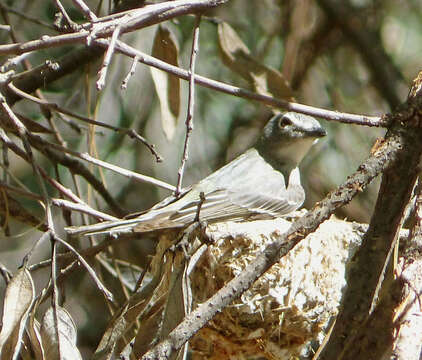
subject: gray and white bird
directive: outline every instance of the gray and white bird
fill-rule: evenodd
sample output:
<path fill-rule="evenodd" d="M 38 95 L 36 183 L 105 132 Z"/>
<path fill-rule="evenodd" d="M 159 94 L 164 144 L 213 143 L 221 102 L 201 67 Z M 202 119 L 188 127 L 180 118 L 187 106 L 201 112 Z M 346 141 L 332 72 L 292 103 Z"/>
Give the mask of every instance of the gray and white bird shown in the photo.
<path fill-rule="evenodd" d="M 299 164 L 308 151 L 318 138 L 325 136 L 326 132 L 317 120 L 310 116 L 292 112 L 277 114 L 268 121 L 260 137 L 254 146 L 232 161 L 196 184 L 184 190 L 178 198 L 170 196 L 149 210 L 120 220 L 103 222 L 91 225 L 69 227 L 65 229 L 69 234 L 86 235 L 105 233 L 117 234 L 131 232 L 145 232 L 159 229 L 184 227 L 194 222 L 200 205 L 199 220 L 210 222 L 245 219 L 253 215 L 266 218 L 282 217 L 298 209 L 305 201 L 305 193 L 300 181 Z"/>

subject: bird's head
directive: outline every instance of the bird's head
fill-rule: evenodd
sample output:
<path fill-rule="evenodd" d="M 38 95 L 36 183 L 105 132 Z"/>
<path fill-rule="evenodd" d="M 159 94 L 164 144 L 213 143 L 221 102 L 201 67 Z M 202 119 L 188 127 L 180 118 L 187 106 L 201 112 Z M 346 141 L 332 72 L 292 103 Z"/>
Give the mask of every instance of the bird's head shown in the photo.
<path fill-rule="evenodd" d="M 310 116 L 292 112 L 288 112 L 283 114 L 277 114 L 270 119 L 264 128 L 262 134 L 255 147 L 267 161 L 280 170 L 288 172 L 297 166 L 313 144 L 320 138 L 327 134 L 325 130 L 316 119 Z"/>

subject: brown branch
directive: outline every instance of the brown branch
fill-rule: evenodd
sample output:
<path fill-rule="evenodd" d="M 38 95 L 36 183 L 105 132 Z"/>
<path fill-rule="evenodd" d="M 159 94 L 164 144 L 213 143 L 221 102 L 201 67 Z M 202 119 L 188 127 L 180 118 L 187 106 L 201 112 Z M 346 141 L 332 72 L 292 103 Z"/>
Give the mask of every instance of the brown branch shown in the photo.
<path fill-rule="evenodd" d="M 105 84 L 105 80 L 109 64 L 110 64 L 112 56 L 114 52 L 115 44 L 118 38 L 121 31 L 121 27 L 117 26 L 113 32 L 112 37 L 111 37 L 109 46 L 104 57 L 103 63 L 101 68 L 98 73 L 99 75 L 96 85 L 97 90 L 100 91 L 102 90 Z"/>
<path fill-rule="evenodd" d="M 32 101 L 44 107 L 75 118 L 85 122 L 89 124 L 96 125 L 103 127 L 128 136 L 129 138 L 137 140 L 143 143 L 150 151 L 155 157 L 157 162 L 162 162 L 162 156 L 158 154 L 155 149 L 155 145 L 148 142 L 145 138 L 138 134 L 134 129 L 118 127 L 83 116 L 79 115 L 61 107 L 57 104 L 33 96 L 19 89 L 10 81 L 7 88 L 14 92 L 14 93 L 22 98 Z"/>
<path fill-rule="evenodd" d="M 74 4 L 78 7 L 85 16 L 85 17 L 91 21 L 97 21 L 98 19 L 97 17 L 83 1 L 84 0 L 72 0 Z"/>
<path fill-rule="evenodd" d="M 420 168 L 420 158 L 422 154 L 422 134 L 420 114 L 422 107 L 422 97 L 419 91 L 414 91 L 422 83 L 420 78 L 414 85 L 408 100 L 392 118 L 394 126 L 388 132 L 386 136 L 387 141 L 395 138 L 400 148 L 389 156 L 389 165 L 384 172 L 378 198 L 369 228 L 363 239 L 363 244 L 355 256 L 355 261 L 348 277 L 348 285 L 342 310 L 338 316 L 330 341 L 322 354 L 321 359 L 355 359 L 365 354 L 366 358 L 378 359 L 386 351 L 390 350 L 393 333 L 393 313 L 382 314 L 382 318 L 375 321 L 368 321 L 370 315 L 376 310 L 381 288 L 386 277 L 387 288 L 393 284 L 393 272 L 390 261 L 404 217 L 405 209 L 410 199 Z M 368 331 L 368 325 L 372 331 Z"/>
<path fill-rule="evenodd" d="M 90 275 L 97 287 L 109 302 L 115 302 L 113 295 L 106 287 L 101 281 L 98 277 L 95 272 L 92 268 L 78 251 L 65 241 L 60 238 L 56 235 L 54 239 L 62 244 L 73 253 L 79 262 L 84 266 L 88 273 Z"/>
<path fill-rule="evenodd" d="M 157 179 L 131 171 L 95 158 L 86 153 L 80 153 L 69 149 L 57 144 L 51 143 L 36 135 L 31 135 L 30 138 L 35 147 L 43 153 L 51 154 L 52 151 L 57 150 L 60 152 L 55 155 L 51 155 L 54 159 L 58 159 L 64 166 L 66 162 L 70 167 L 70 161 L 74 161 L 78 162 L 78 160 L 68 157 L 67 154 L 71 154 L 73 156 L 102 167 L 113 171 L 133 180 L 145 183 L 149 183 L 171 191 L 175 191 L 175 187 Z M 72 166 L 71 170 L 75 171 Z"/>
<path fill-rule="evenodd" d="M 82 31 L 54 36 L 45 36 L 40 39 L 30 41 L 23 43 L 17 43 L 5 45 L 0 45 L 0 55 L 16 54 L 21 54 L 30 51 L 38 50 L 83 42 L 89 42 L 94 39 L 111 36 L 116 27 L 121 26 L 121 33 L 131 32 L 139 29 L 159 23 L 172 18 L 187 14 L 201 12 L 221 5 L 229 0 L 177 0 L 175 1 L 168 1 L 129 11 L 119 18 L 108 20 L 104 22 L 101 18 L 96 21 L 93 29 L 91 32 L 92 22 L 82 25 Z"/>
<path fill-rule="evenodd" d="M 356 124 L 368 126 L 387 126 L 387 123 L 378 117 L 374 117 L 343 113 L 313 107 L 296 103 L 289 102 L 269 96 L 255 93 L 244 89 L 217 81 L 199 75 L 195 75 L 195 82 L 199 85 L 231 95 L 263 103 L 278 108 L 283 108 L 290 111 L 294 111 L 326 119 L 352 124 Z M 12 80 L 16 87 L 28 93 L 32 92 L 38 88 L 43 86 L 73 71 L 96 58 L 104 51 L 98 47 L 92 46 L 93 51 L 89 48 L 77 51 L 68 56 L 65 56 L 53 64 L 57 65 L 48 67 L 44 65 L 14 76 Z M 122 53 L 133 58 L 138 58 L 140 62 L 170 73 L 183 79 L 189 81 L 190 76 L 188 71 L 176 67 L 141 52 L 118 40 L 115 48 Z M 16 94 L 6 90 L 5 96 L 9 104 L 12 104 L 20 99 Z M 96 38 L 91 42 L 104 48 L 109 48 L 110 40 Z M 83 41 L 86 39 L 82 37 L 77 41 Z M 0 46 L 0 54 L 2 47 Z"/>
<path fill-rule="evenodd" d="M 131 77 L 135 74 L 136 68 L 136 66 L 139 61 L 139 60 L 136 56 L 134 59 L 133 57 L 132 64 L 130 70 L 127 75 L 123 81 L 121 85 L 121 89 L 126 91 L 128 83 Z"/>
<path fill-rule="evenodd" d="M 58 9 L 65 20 L 69 29 L 74 29 L 76 30 L 78 26 L 77 25 L 75 22 L 73 22 L 62 4 L 61 4 L 60 0 L 54 0 L 55 3 L 57 8 Z"/>
<path fill-rule="evenodd" d="M 287 101 L 269 96 L 257 93 L 198 75 L 195 75 L 195 83 L 202 86 L 231 95 L 260 102 L 268 105 L 317 117 L 349 124 L 354 124 L 368 126 L 388 126 L 388 123 L 379 117 L 375 117 L 338 112 Z M 167 72 L 179 77 L 182 79 L 189 81 L 190 76 L 188 71 L 169 64 L 151 56 L 143 53 L 120 41 L 117 41 L 116 50 L 124 54 L 133 58 L 138 57 L 140 62 Z M 93 43 L 104 47 L 108 47 L 109 41 L 104 39 L 96 39 Z"/>
<path fill-rule="evenodd" d="M 187 115 L 185 123 L 186 127 L 186 132 L 183 153 L 180 167 L 178 171 L 178 178 L 175 193 L 176 198 L 180 195 L 182 187 L 182 183 L 185 165 L 188 158 L 189 139 L 193 129 L 194 103 L 195 98 L 194 94 L 195 86 L 195 70 L 196 60 L 199 50 L 199 27 L 201 18 L 202 17 L 198 16 L 195 21 L 191 53 L 190 59 L 189 78 L 189 87 L 188 108 Z"/>
<path fill-rule="evenodd" d="M 29 133 L 28 136 L 30 143 L 41 152 L 49 159 L 68 167 L 72 172 L 81 176 L 97 190 L 97 191 L 103 198 L 114 212 L 120 217 L 125 215 L 126 213 L 114 199 L 100 181 L 78 160 L 70 157 L 66 154 L 62 152 L 54 151 L 44 139 L 33 134 Z M 0 140 L 10 148 L 15 153 L 29 163 L 30 160 L 25 152 L 21 149 L 12 141 L 8 138 L 4 131 L 0 127 Z M 61 191 L 66 189 L 56 182 L 48 180 L 54 185 L 59 185 L 61 186 L 55 186 Z M 39 167 L 36 167 L 45 178 L 45 172 Z M 70 195 L 70 198 L 76 202 L 80 202 L 76 200 Z M 69 192 L 64 192 L 65 195 L 69 196 Z"/>

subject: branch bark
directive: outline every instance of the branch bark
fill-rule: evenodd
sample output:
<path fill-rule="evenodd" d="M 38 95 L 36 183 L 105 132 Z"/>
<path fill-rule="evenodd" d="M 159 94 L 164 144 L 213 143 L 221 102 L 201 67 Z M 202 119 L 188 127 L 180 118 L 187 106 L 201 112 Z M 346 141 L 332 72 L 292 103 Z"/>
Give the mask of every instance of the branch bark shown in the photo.
<path fill-rule="evenodd" d="M 420 171 L 420 158 L 422 154 L 422 144 L 420 140 L 422 136 L 421 121 L 422 98 L 420 88 L 422 81 L 422 72 L 412 87 L 408 101 L 391 117 L 393 125 L 386 135 L 386 142 L 393 141 L 397 143 L 397 149 L 389 155 L 389 165 L 384 173 L 376 205 L 369 228 L 363 240 L 363 244 L 355 256 L 355 260 L 348 277 L 348 285 L 342 309 L 338 317 L 329 342 L 322 354 L 321 359 L 352 359 L 361 358 L 363 353 L 365 358 L 380 359 L 382 354 L 391 349 L 393 338 L 393 316 L 396 300 L 384 298 L 378 302 L 382 285 L 387 285 L 394 294 L 398 292 L 393 289 L 400 285 L 393 277 L 391 258 L 403 220 L 405 209 L 409 201 L 418 175 Z M 372 316 L 379 306 L 384 306 L 384 312 L 377 317 Z M 388 293 L 384 288 L 382 293 Z"/>

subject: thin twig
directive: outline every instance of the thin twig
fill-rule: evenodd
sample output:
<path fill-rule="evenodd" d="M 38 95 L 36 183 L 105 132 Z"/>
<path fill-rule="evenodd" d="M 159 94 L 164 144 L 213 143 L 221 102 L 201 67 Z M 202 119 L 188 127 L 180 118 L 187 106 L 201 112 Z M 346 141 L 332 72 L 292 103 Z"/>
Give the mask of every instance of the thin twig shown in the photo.
<path fill-rule="evenodd" d="M 99 244 L 91 246 L 87 248 L 80 250 L 80 254 L 86 258 L 89 257 L 93 257 L 103 251 L 107 248 L 111 246 L 115 246 L 120 244 L 125 241 L 129 241 L 133 239 L 133 237 L 124 237 L 122 236 L 117 239 L 110 237 L 107 238 Z M 71 261 L 75 260 L 76 257 L 74 253 L 69 251 L 58 254 L 57 260 L 63 263 L 65 260 Z M 47 259 L 39 262 L 28 267 L 29 271 L 34 271 L 49 266 L 51 262 L 51 259 Z"/>
<path fill-rule="evenodd" d="M 374 127 L 384 127 L 388 126 L 388 122 L 378 117 L 353 114 L 323 109 L 307 105 L 291 102 L 266 95 L 257 93 L 238 87 L 204 77 L 196 74 L 195 77 L 195 83 L 202 86 L 231 95 L 260 102 L 272 106 L 309 115 L 343 123 L 360 125 Z M 128 45 L 121 41 L 117 41 L 116 46 L 116 50 L 124 54 L 133 58 L 137 56 L 140 62 L 167 72 L 185 80 L 190 80 L 189 72 L 185 70 L 160 60 L 142 52 Z M 105 39 L 95 39 L 94 44 L 106 47 L 108 46 L 109 41 Z"/>
<path fill-rule="evenodd" d="M 111 61 L 112 56 L 114 51 L 115 45 L 118 38 L 121 30 L 121 26 L 117 26 L 113 32 L 106 54 L 105 54 L 103 63 L 101 68 L 98 73 L 99 75 L 96 85 L 97 90 L 100 91 L 104 88 L 106 75 L 107 73 L 108 67 Z"/>
<path fill-rule="evenodd" d="M 8 71 L 17 66 L 20 62 L 24 60 L 32 54 L 32 52 L 28 52 L 21 55 L 19 55 L 9 59 L 6 61 L 4 63 L 0 68 L 0 72 L 4 73 Z"/>
<path fill-rule="evenodd" d="M 155 150 L 155 145 L 150 143 L 133 129 L 128 128 L 124 128 L 118 127 L 83 116 L 74 113 L 68 110 L 61 107 L 56 103 L 54 103 L 44 100 L 38 98 L 21 90 L 15 86 L 12 82 L 8 83 L 8 88 L 21 97 L 34 102 L 40 105 L 75 118 L 92 125 L 100 126 L 128 136 L 130 138 L 135 139 L 143 143 L 150 151 L 156 159 L 157 162 L 161 162 L 163 159 L 161 155 Z"/>
<path fill-rule="evenodd" d="M 72 202 L 64 199 L 56 198 L 51 198 L 51 202 L 54 206 L 62 208 L 87 214 L 99 219 L 106 220 L 119 220 L 115 217 L 94 209 L 88 205 L 84 203 L 79 202 L 79 203 Z M 43 201 L 43 197 L 38 194 L 31 192 L 0 182 L 0 189 L 4 189 L 11 192 L 14 192 L 22 196 L 39 201 Z"/>
<path fill-rule="evenodd" d="M 50 238 L 52 249 L 51 259 L 52 259 L 51 265 L 51 269 L 52 291 L 51 304 L 53 309 L 54 327 L 57 340 L 57 353 L 61 355 L 61 351 L 62 345 L 61 347 L 60 340 L 61 336 L 59 336 L 59 318 L 57 308 L 59 305 L 59 295 L 57 283 L 57 257 L 56 259 L 57 251 L 57 242 L 50 231 Z"/>
<path fill-rule="evenodd" d="M 9 25 L 4 25 L 0 24 L 0 30 L 10 32 L 11 30 L 11 26 Z"/>
<path fill-rule="evenodd" d="M 87 262 L 79 253 L 79 252 L 68 243 L 62 239 L 57 236 L 55 236 L 55 240 L 59 242 L 65 246 L 67 248 L 74 253 L 77 258 L 86 269 L 89 274 L 97 286 L 100 291 L 101 291 L 108 301 L 113 302 L 115 301 L 113 295 L 100 280 L 97 276 L 95 272 L 92 268 Z"/>
<path fill-rule="evenodd" d="M 195 82 L 195 70 L 196 60 L 199 50 L 199 28 L 201 17 L 199 14 L 196 18 L 193 35 L 191 54 L 190 60 L 189 77 L 189 89 L 188 106 L 187 117 L 185 122 L 186 128 L 186 132 L 183 153 L 180 167 L 178 171 L 178 179 L 175 194 L 178 198 L 181 192 L 183 176 L 186 162 L 188 158 L 188 154 L 189 142 L 190 136 L 193 130 L 194 103 L 195 97 L 194 98 Z"/>
<path fill-rule="evenodd" d="M 84 160 L 88 162 L 102 167 L 113 171 L 133 180 L 141 182 L 148 183 L 152 184 L 171 191 L 175 191 L 175 187 L 171 185 L 157 179 L 144 175 L 134 172 L 106 162 L 95 158 L 86 153 L 80 153 L 69 149 L 58 144 L 52 143 L 45 140 L 40 137 L 35 135 L 30 136 L 32 142 L 39 144 L 40 147 L 59 150 L 61 152 L 63 152 Z"/>
<path fill-rule="evenodd" d="M 12 277 L 12 273 L 1 263 L 0 264 L 0 273 L 2 276 L 4 280 L 6 285 L 9 283 Z"/>
<path fill-rule="evenodd" d="M 64 7 L 61 3 L 60 0 L 54 0 L 56 6 L 62 15 L 70 29 L 75 30 L 77 29 L 77 24 L 71 20 L 70 16 L 69 16 Z"/>
<path fill-rule="evenodd" d="M 82 0 L 72 0 L 73 2 L 82 12 L 90 21 L 96 21 L 99 19 Z"/>
<path fill-rule="evenodd" d="M 388 126 L 388 122 L 379 117 L 367 116 L 337 112 L 286 101 L 269 96 L 252 92 L 238 87 L 233 86 L 201 76 L 195 75 L 195 82 L 200 85 L 228 94 L 264 103 L 277 108 L 281 108 L 331 120 L 352 124 L 368 126 Z M 41 39 L 28 42 L 9 45 L 0 45 L 0 54 L 8 54 L 13 53 L 18 54 L 33 50 L 39 50 L 46 47 L 58 46 L 62 46 L 66 44 L 85 41 L 87 36 L 86 32 L 61 35 L 54 37 L 45 37 Z M 116 50 L 132 58 L 138 57 L 140 62 L 170 73 L 185 80 L 190 80 L 188 71 L 176 67 L 141 52 L 118 40 L 116 46 Z M 93 40 L 93 45 L 99 45 L 108 48 L 110 40 L 97 38 Z M 183 12 L 182 12 L 172 14 L 172 16 L 178 16 Z M 141 21 L 140 27 L 146 24 Z M 44 86 L 44 75 L 41 82 Z M 216 3 L 211 6 L 217 6 L 220 4 Z M 104 36 L 112 34 L 108 32 Z"/>
<path fill-rule="evenodd" d="M 130 32 L 165 21 L 172 18 L 191 13 L 199 12 L 220 6 L 229 0 L 176 0 L 174 1 L 168 1 L 129 11 L 124 15 L 115 20 L 111 20 L 101 24 L 99 29 L 90 32 L 92 26 L 91 22 L 81 25 L 82 30 L 72 33 L 53 36 L 44 36 L 40 39 L 30 41 L 23 43 L 17 43 L 4 45 L 0 45 L 0 55 L 13 54 L 20 54 L 29 51 L 36 50 L 40 50 L 44 48 L 56 47 L 79 42 L 86 43 L 88 38 L 97 39 L 100 37 L 106 37 L 111 36 L 116 26 L 122 26 L 122 33 Z M 92 35 L 95 31 L 95 37 Z"/>
<path fill-rule="evenodd" d="M 64 208 L 73 211 L 75 211 L 90 215 L 98 219 L 107 220 L 117 220 L 119 219 L 115 217 L 100 211 L 94 209 L 88 205 L 80 204 L 72 202 L 69 201 L 64 199 L 52 198 L 52 204 L 58 207 Z"/>
<path fill-rule="evenodd" d="M 126 91 L 128 83 L 130 79 L 134 74 L 135 73 L 137 64 L 139 60 L 138 57 L 135 56 L 133 59 L 131 67 L 129 72 L 123 81 L 121 85 L 121 89 Z"/>
<path fill-rule="evenodd" d="M 5 4 L 0 4 L 0 8 L 2 8 L 7 12 L 11 13 L 20 17 L 23 19 L 28 21 L 39 25 L 49 29 L 52 30 L 57 30 L 50 24 L 42 21 L 36 18 L 32 17 L 13 8 L 3 5 Z"/>
<path fill-rule="evenodd" d="M 3 160 L 2 167 L 4 168 L 3 175 L 3 181 L 8 184 L 9 178 L 9 165 L 10 165 L 8 153 L 8 147 L 6 143 L 2 143 L 2 156 Z M 6 218 L 5 216 L 3 228 L 4 226 L 4 232 L 6 236 L 10 236 L 10 229 Z M 7 204 L 7 196 L 5 196 L 5 204 Z M 9 212 L 7 208 L 5 212 L 7 214 L 5 215 L 9 214 Z"/>

